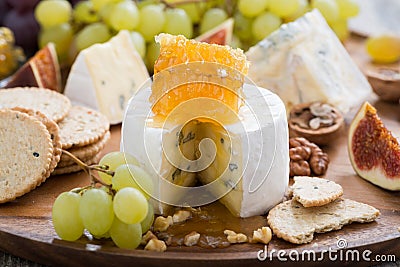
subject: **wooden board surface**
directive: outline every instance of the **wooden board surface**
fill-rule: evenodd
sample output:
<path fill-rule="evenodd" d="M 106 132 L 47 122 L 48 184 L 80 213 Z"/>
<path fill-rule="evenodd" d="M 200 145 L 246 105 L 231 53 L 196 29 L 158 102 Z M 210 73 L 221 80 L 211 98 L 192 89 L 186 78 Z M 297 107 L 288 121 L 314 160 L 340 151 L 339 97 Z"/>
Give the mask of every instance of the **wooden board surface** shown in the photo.
<path fill-rule="evenodd" d="M 138 266 L 146 265 L 153 266 L 173 266 L 186 265 L 199 266 L 210 263 L 229 266 L 242 266 L 246 264 L 268 264 L 257 259 L 257 253 L 265 247 L 259 244 L 247 244 L 235 245 L 222 249 L 205 249 L 198 247 L 170 247 L 166 253 L 157 253 L 140 250 L 131 251 L 117 248 L 109 241 L 88 240 L 85 236 L 76 242 L 68 242 L 60 240 L 55 233 L 51 221 L 51 208 L 55 199 L 60 193 L 89 183 L 88 177 L 82 173 L 51 177 L 38 188 L 13 202 L 0 205 L 0 249 L 17 256 L 48 265 L 83 266 L 93 265 L 106 266 L 134 264 Z M 378 263 L 361 260 L 362 253 L 367 250 L 371 251 L 369 257 L 372 261 L 376 255 L 395 255 L 400 259 L 400 192 L 393 192 L 381 189 L 362 179 L 356 175 L 350 164 L 347 152 L 347 127 L 342 133 L 340 137 L 324 149 L 329 154 L 331 162 L 326 176 L 342 185 L 344 189 L 344 197 L 363 202 L 374 206 L 381 211 L 381 216 L 374 222 L 366 224 L 360 224 L 356 223 L 346 226 L 341 230 L 323 234 L 317 234 L 313 242 L 305 245 L 294 245 L 274 237 L 267 247 L 268 254 L 275 250 L 272 259 L 274 265 L 286 264 L 277 259 L 277 251 L 284 250 L 288 259 L 288 253 L 295 255 L 303 250 L 311 250 L 315 252 L 318 260 L 313 262 L 307 261 L 298 264 L 303 265 L 317 265 L 326 264 L 330 259 L 324 251 L 337 250 L 337 240 L 342 239 L 347 242 L 347 249 L 351 251 L 356 248 L 359 252 L 360 260 L 351 264 L 372 265 Z M 382 102 L 371 96 L 371 102 L 378 110 L 380 116 L 388 128 L 392 130 L 395 136 L 400 137 L 400 105 Z M 102 153 L 119 150 L 120 132 L 120 126 L 113 126 L 112 131 L 112 138 Z M 360 45 L 348 47 L 360 52 Z M 357 62 L 362 64 L 363 60 L 367 60 L 364 56 Z M 340 262 L 340 253 L 336 253 L 337 259 Z M 266 261 L 272 261 L 269 256 Z"/>

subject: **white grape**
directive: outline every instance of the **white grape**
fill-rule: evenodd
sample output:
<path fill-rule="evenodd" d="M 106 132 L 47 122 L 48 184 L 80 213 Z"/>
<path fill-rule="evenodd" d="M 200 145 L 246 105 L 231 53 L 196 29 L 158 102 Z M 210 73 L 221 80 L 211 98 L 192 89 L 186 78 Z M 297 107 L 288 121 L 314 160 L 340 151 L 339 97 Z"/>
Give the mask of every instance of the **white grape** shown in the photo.
<path fill-rule="evenodd" d="M 84 227 L 93 235 L 100 236 L 106 233 L 110 228 L 112 224 L 114 217 L 112 196 L 103 190 L 95 188 L 92 188 L 85 191 L 82 196 L 79 206 L 79 213 L 83 223 Z"/>
<path fill-rule="evenodd" d="M 148 203 L 146 199 L 140 191 L 134 188 L 127 187 L 120 190 L 115 194 L 113 203 L 113 207 L 116 217 L 123 222 L 128 224 L 139 223 L 146 217 L 148 210 Z"/>
<path fill-rule="evenodd" d="M 71 192 L 62 192 L 56 199 L 53 205 L 52 212 L 52 217 L 53 225 L 58 236 L 64 240 L 70 241 L 74 241 L 80 238 L 83 233 L 84 226 L 80 217 L 79 212 L 79 206 L 81 198 L 79 194 Z"/>

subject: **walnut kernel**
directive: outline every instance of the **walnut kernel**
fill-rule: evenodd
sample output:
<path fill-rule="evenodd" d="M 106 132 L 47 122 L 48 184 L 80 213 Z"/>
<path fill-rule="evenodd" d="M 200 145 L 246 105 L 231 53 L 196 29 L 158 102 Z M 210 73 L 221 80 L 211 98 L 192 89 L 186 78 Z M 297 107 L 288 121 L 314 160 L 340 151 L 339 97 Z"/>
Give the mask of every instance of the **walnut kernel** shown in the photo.
<path fill-rule="evenodd" d="M 192 246 L 197 244 L 200 238 L 200 234 L 194 231 L 188 234 L 184 237 L 184 244 L 187 246 Z"/>
<path fill-rule="evenodd" d="M 166 251 L 167 247 L 164 241 L 156 239 L 151 239 L 147 244 L 144 249 L 146 250 L 153 251 L 162 252 Z"/>

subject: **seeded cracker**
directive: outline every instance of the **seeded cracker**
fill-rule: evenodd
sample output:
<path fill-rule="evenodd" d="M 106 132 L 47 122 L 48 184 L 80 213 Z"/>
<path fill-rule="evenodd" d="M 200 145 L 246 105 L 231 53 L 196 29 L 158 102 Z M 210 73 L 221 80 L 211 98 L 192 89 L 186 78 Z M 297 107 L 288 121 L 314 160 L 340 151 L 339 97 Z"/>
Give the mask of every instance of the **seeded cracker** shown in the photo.
<path fill-rule="evenodd" d="M 79 165 L 75 164 L 72 165 L 63 167 L 58 167 L 53 171 L 51 175 L 58 175 L 65 174 L 82 171 L 83 170 Z M 92 158 L 86 161 L 83 162 L 87 164 L 88 165 L 97 164 L 99 161 L 101 157 L 100 153 L 99 153 Z"/>
<path fill-rule="evenodd" d="M 48 177 L 50 165 L 53 157 L 53 144 L 49 133 L 44 124 L 34 117 L 18 111 L 5 109 L 0 111 L 0 192 L 0 203 L 8 202 L 32 190 L 43 182 Z"/>
<path fill-rule="evenodd" d="M 71 106 L 70 100 L 65 96 L 52 90 L 40 88 L 32 87 L 18 87 L 16 88 L 10 88 L 6 90 L 0 90 L 0 109 L 5 108 L 9 108 L 20 107 L 37 111 L 39 111 L 44 114 L 50 119 L 56 122 L 62 120 L 67 114 Z"/>
<path fill-rule="evenodd" d="M 312 241 L 315 233 L 322 233 L 340 229 L 345 225 L 354 222 L 364 223 L 373 221 L 379 216 L 380 212 L 375 208 L 369 205 L 357 202 L 352 200 L 341 198 L 323 206 L 306 208 L 298 202 L 294 200 L 289 200 L 279 204 L 270 211 L 267 218 L 269 225 L 276 236 L 292 243 L 299 244 L 308 243 Z"/>
<path fill-rule="evenodd" d="M 91 159 L 103 149 L 110 138 L 110 133 L 108 130 L 105 135 L 98 141 L 95 143 L 87 145 L 88 146 L 73 148 L 68 150 L 68 151 L 79 159 L 83 161 L 85 161 Z M 68 155 L 62 153 L 60 162 L 58 163 L 58 167 L 63 167 L 71 165 L 75 163 Z"/>
<path fill-rule="evenodd" d="M 35 111 L 18 107 L 12 109 L 18 111 L 19 111 L 27 114 L 31 116 L 33 116 L 43 123 L 50 134 L 51 140 L 52 138 L 53 148 L 53 154 L 52 161 L 49 168 L 49 173 L 45 176 L 49 176 L 50 174 L 55 168 L 59 162 L 60 161 L 62 152 L 60 139 L 59 132 L 59 128 L 57 124 L 53 121 L 49 119 L 42 113 L 38 111 Z"/>
<path fill-rule="evenodd" d="M 329 203 L 337 199 L 343 195 L 343 188 L 338 184 L 333 181 L 321 178 L 316 178 L 305 176 L 294 176 L 294 183 L 291 188 L 291 192 L 293 196 L 293 199 L 301 203 L 304 207 L 308 207 L 321 206 Z"/>
<path fill-rule="evenodd" d="M 102 114 L 92 109 L 80 106 L 73 106 L 70 110 L 68 114 L 62 121 L 58 123 L 60 130 L 60 134 L 62 146 L 63 149 L 75 148 L 76 147 L 82 147 L 94 143 L 101 139 L 106 133 L 109 129 L 109 122 L 107 118 Z"/>

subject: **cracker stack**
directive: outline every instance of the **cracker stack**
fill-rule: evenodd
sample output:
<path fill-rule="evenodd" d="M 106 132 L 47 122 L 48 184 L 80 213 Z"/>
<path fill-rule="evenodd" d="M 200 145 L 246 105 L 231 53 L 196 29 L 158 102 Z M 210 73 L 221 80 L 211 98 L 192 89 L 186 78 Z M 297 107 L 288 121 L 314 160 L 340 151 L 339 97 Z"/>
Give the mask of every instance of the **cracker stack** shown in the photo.
<path fill-rule="evenodd" d="M 74 172 L 81 170 L 70 158 L 62 153 L 63 148 L 88 164 L 94 164 L 99 161 L 100 153 L 110 138 L 109 123 L 105 116 L 94 110 L 77 106 L 72 107 L 69 99 L 63 95 L 51 90 L 33 87 L 0 89 L 0 203 L 8 202 L 32 190 L 43 182 L 51 175 Z"/>
<path fill-rule="evenodd" d="M 299 244 L 308 243 L 312 241 L 315 233 L 321 233 L 330 231 L 340 229 L 345 225 L 354 222 L 370 222 L 376 219 L 379 215 L 379 210 L 369 205 L 346 199 L 341 198 L 343 191 L 342 187 L 338 184 L 327 179 L 302 176 L 296 176 L 289 193 L 292 195 L 292 199 L 279 204 L 272 209 L 268 215 L 268 222 L 271 228 L 276 235 L 281 238 L 292 243 Z"/>
<path fill-rule="evenodd" d="M 100 159 L 100 153 L 110 138 L 109 123 L 107 119 L 103 114 L 91 109 L 79 106 L 73 106 L 65 118 L 58 123 L 60 130 L 61 141 L 63 150 L 66 150 L 82 161 L 89 165 L 97 163 Z M 52 175 L 55 175 L 76 172 L 82 170 L 80 166 L 76 164 L 74 160 L 66 154 L 62 154 L 61 159 Z"/>
<path fill-rule="evenodd" d="M 8 202 L 32 190 L 46 180 L 54 170 L 61 157 L 61 142 L 59 132 L 59 128 L 55 121 L 60 121 L 66 116 L 71 105 L 69 99 L 58 93 L 46 89 L 30 88 L 15 88 L 15 89 L 0 90 L 0 203 Z"/>

